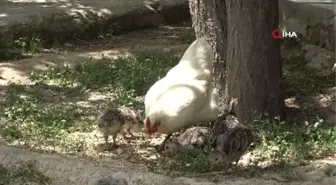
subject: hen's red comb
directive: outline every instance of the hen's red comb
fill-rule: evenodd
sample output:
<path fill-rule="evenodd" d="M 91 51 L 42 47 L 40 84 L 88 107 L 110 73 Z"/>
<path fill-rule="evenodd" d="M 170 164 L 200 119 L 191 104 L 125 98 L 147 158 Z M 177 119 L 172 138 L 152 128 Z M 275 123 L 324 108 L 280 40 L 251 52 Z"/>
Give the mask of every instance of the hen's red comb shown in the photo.
<path fill-rule="evenodd" d="M 151 135 L 152 134 L 151 127 L 151 123 L 149 118 L 147 116 L 145 120 L 145 124 L 148 134 Z"/>

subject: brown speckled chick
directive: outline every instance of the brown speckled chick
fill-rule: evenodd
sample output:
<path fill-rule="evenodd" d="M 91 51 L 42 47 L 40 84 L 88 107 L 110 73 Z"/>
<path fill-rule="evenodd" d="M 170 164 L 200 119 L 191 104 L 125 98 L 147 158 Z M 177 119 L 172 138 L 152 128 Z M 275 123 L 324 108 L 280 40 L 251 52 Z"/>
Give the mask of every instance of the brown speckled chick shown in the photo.
<path fill-rule="evenodd" d="M 259 140 L 256 135 L 252 131 L 252 130 L 243 124 L 239 122 L 235 116 L 231 115 L 225 115 L 227 116 L 222 116 L 218 118 L 213 129 L 210 137 L 214 150 L 210 156 L 210 161 L 212 166 L 215 165 L 225 164 L 227 170 L 231 166 L 232 162 L 236 162 L 236 166 L 239 160 L 248 150 L 252 145 L 256 144 Z"/>
<path fill-rule="evenodd" d="M 136 111 L 130 108 L 121 108 L 107 107 L 103 112 L 98 118 L 97 120 L 98 124 L 98 128 L 101 133 L 103 133 L 105 141 L 106 147 L 108 143 L 108 136 L 111 135 L 113 136 L 113 145 L 116 145 L 116 138 L 118 133 L 121 133 L 125 140 L 130 141 L 126 136 L 126 132 L 127 132 L 131 135 L 132 139 L 134 136 L 131 131 L 132 130 L 138 132 L 140 132 L 143 127 L 143 123 L 140 116 L 139 112 Z"/>

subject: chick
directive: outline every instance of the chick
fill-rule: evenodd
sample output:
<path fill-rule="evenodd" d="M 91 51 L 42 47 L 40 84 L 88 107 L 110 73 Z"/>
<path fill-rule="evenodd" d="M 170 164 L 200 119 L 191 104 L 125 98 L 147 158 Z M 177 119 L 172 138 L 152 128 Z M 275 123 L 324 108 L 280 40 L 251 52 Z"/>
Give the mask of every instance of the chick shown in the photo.
<path fill-rule="evenodd" d="M 177 140 L 170 139 L 166 141 L 164 145 L 164 150 L 165 152 L 170 154 L 175 153 L 180 151 L 183 147 Z"/>
<path fill-rule="evenodd" d="M 143 127 L 143 123 L 140 116 L 139 112 L 136 111 L 130 108 L 121 108 L 107 107 L 103 112 L 97 119 L 99 132 L 100 131 L 103 135 L 105 140 L 106 147 L 108 144 L 108 136 L 111 135 L 113 136 L 113 146 L 117 145 L 116 142 L 116 138 L 118 133 L 121 133 L 124 139 L 130 142 L 130 139 L 126 137 L 126 132 L 130 134 L 133 139 L 134 136 L 131 131 L 132 130 L 138 132 L 140 132 Z"/>
<path fill-rule="evenodd" d="M 219 117 L 215 124 L 214 128 L 212 130 L 211 139 L 212 145 L 214 148 L 210 155 L 210 159 L 211 165 L 226 164 L 226 171 L 231 165 L 233 161 L 237 164 L 240 159 L 248 150 L 251 146 L 259 141 L 256 135 L 246 126 L 238 121 L 236 117 L 232 115 L 224 115 L 226 116 Z"/>
<path fill-rule="evenodd" d="M 203 147 L 208 144 L 207 141 L 208 143 L 210 132 L 210 128 L 206 127 L 202 127 L 196 126 L 198 127 L 192 127 L 188 129 L 182 134 L 180 135 L 179 139 L 179 143 L 181 143 L 181 145 L 186 146 L 192 148 L 199 148 Z"/>
<path fill-rule="evenodd" d="M 229 159 L 229 156 L 224 153 L 217 150 L 215 150 L 210 153 L 210 167 L 211 171 L 215 166 L 225 166 L 222 168 L 226 171 L 228 170 L 231 165 L 231 163 L 226 162 L 229 161 L 233 161 Z"/>

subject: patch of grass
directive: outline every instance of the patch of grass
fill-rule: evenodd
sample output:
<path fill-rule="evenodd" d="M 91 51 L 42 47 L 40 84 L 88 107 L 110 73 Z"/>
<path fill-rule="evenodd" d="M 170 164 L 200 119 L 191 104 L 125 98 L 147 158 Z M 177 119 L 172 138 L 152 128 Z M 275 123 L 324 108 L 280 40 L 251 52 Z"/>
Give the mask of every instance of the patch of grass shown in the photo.
<path fill-rule="evenodd" d="M 82 109 L 75 104 L 66 102 L 50 103 L 43 101 L 37 93 L 35 96 L 30 96 L 19 90 L 23 89 L 16 86 L 10 88 L 11 92 L 8 104 L 3 111 L 3 118 L 0 123 L 1 128 L 0 133 L 1 135 L 9 140 L 16 140 L 22 142 L 28 146 L 36 146 L 40 145 L 47 146 L 58 146 L 65 135 L 77 131 L 90 131 L 90 120 L 83 120 L 84 116 Z"/>
<path fill-rule="evenodd" d="M 107 101 L 111 101 L 118 106 L 126 106 L 143 109 L 143 105 L 142 97 L 153 83 L 158 79 L 164 76 L 169 69 L 178 62 L 178 58 L 170 53 L 147 52 L 131 57 L 125 57 L 114 60 L 107 59 L 97 60 L 89 60 L 83 63 L 79 63 L 73 66 L 65 65 L 59 66 L 46 71 L 37 71 L 30 74 L 30 78 L 36 85 L 31 86 L 16 84 L 10 84 L 7 94 L 7 105 L 3 109 L 3 118 L 0 122 L 0 135 L 11 141 L 18 141 L 32 147 L 37 147 L 41 145 L 65 148 L 78 152 L 84 150 L 85 141 L 80 139 L 76 141 L 70 140 L 70 135 L 77 132 L 91 132 L 94 127 L 94 120 L 98 113 L 95 110 L 90 113 L 85 112 L 84 108 L 78 105 L 75 100 L 82 96 L 87 95 L 92 92 L 102 92 L 109 96 Z"/>
<path fill-rule="evenodd" d="M 284 82 L 285 88 L 287 91 L 287 96 L 291 96 L 302 97 L 311 95 L 315 95 L 323 93 L 324 94 L 329 92 L 331 87 L 335 86 L 335 74 L 333 73 L 331 74 L 319 69 L 314 69 L 301 67 L 299 68 L 295 68 L 288 66 L 285 68 L 284 75 Z"/>
<path fill-rule="evenodd" d="M 254 130 L 261 136 L 261 145 L 254 151 L 254 155 L 257 161 L 271 160 L 272 162 L 284 164 L 319 158 L 334 155 L 336 152 L 335 144 L 336 136 L 336 130 L 332 127 L 328 126 L 321 121 L 315 121 L 306 122 L 303 124 L 292 124 L 278 121 L 272 122 L 265 120 L 260 120 L 256 119 L 253 123 Z"/>
<path fill-rule="evenodd" d="M 24 161 L 17 163 L 10 166 L 11 167 L 6 167 L 2 165 L 0 165 L 0 184 L 9 185 L 15 185 L 19 184 L 26 185 L 30 184 L 43 185 L 47 185 L 51 182 L 50 178 L 46 176 L 36 168 L 34 161 L 22 162 Z"/>
<path fill-rule="evenodd" d="M 203 173 L 210 172 L 210 159 L 209 161 L 210 148 L 205 147 L 204 149 L 187 149 L 189 148 L 184 149 L 177 153 L 172 156 L 172 161 L 169 167 L 170 171 L 174 171 L 179 168 L 181 172 L 190 173 Z"/>
<path fill-rule="evenodd" d="M 42 47 L 41 40 L 37 38 L 36 38 L 21 37 L 17 39 L 12 41 L 7 41 L 0 44 L 0 60 L 4 60 L 15 59 L 25 58 L 29 53 L 34 53 L 40 51 Z"/>
<path fill-rule="evenodd" d="M 181 33 L 179 36 L 179 38 L 182 42 L 187 43 L 191 43 L 195 41 L 196 40 L 196 36 L 194 31 L 193 28 L 188 27 L 187 29 L 186 29 L 182 32 Z"/>
<path fill-rule="evenodd" d="M 133 57 L 122 57 L 115 60 L 105 59 L 88 61 L 83 63 L 79 63 L 72 66 L 66 65 L 54 68 L 48 71 L 41 71 L 35 72 L 30 75 L 30 80 L 46 83 L 51 83 L 63 86 L 78 85 L 84 88 L 88 89 L 101 91 L 112 90 L 119 88 L 129 92 L 133 91 L 134 95 L 143 95 L 154 82 L 165 75 L 167 71 L 179 61 L 179 58 L 171 54 L 164 54 L 159 52 L 155 52 L 146 52 L 140 53 Z"/>
<path fill-rule="evenodd" d="M 192 175 L 190 174 L 206 173 L 211 171 L 210 166 L 209 153 L 210 155 L 210 147 L 204 147 L 203 149 L 185 148 L 182 149 L 178 152 L 165 155 L 161 156 L 155 161 L 151 161 L 148 163 L 148 167 L 151 172 L 158 173 L 166 173 L 170 175 L 177 176 L 184 175 L 182 174 L 187 174 Z"/>
<path fill-rule="evenodd" d="M 304 43 L 305 42 L 301 40 L 292 39 L 288 40 L 284 40 L 282 44 L 283 49 L 284 61 L 284 85 L 287 92 L 287 96 L 303 97 L 320 94 L 325 94 L 330 93 L 329 91 L 331 87 L 335 86 L 335 73 L 331 73 L 329 69 L 318 69 L 310 68 L 306 67 L 305 56 L 305 52 L 302 48 Z"/>

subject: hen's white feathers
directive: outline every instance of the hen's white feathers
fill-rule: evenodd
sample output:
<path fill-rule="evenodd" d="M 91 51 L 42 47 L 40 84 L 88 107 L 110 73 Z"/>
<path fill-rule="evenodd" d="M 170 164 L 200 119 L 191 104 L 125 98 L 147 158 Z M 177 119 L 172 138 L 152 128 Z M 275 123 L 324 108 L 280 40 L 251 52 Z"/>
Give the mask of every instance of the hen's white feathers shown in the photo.
<path fill-rule="evenodd" d="M 148 91 L 145 97 L 145 115 L 150 119 L 151 123 L 159 122 L 160 124 L 157 132 L 168 134 L 173 133 L 198 122 L 203 121 L 210 121 L 215 119 L 219 112 L 217 103 L 218 93 L 211 83 L 212 77 L 212 51 L 210 45 L 202 38 L 192 43 L 185 52 L 180 62 L 168 72 L 166 76 L 154 84 Z"/>
<path fill-rule="evenodd" d="M 211 47 L 204 38 L 199 38 L 193 42 L 187 49 L 183 55 L 179 63 L 174 67 L 167 73 L 166 77 L 172 78 L 176 78 L 180 80 L 183 79 L 193 79 L 211 81 L 212 79 L 213 61 L 212 57 L 213 55 Z"/>

